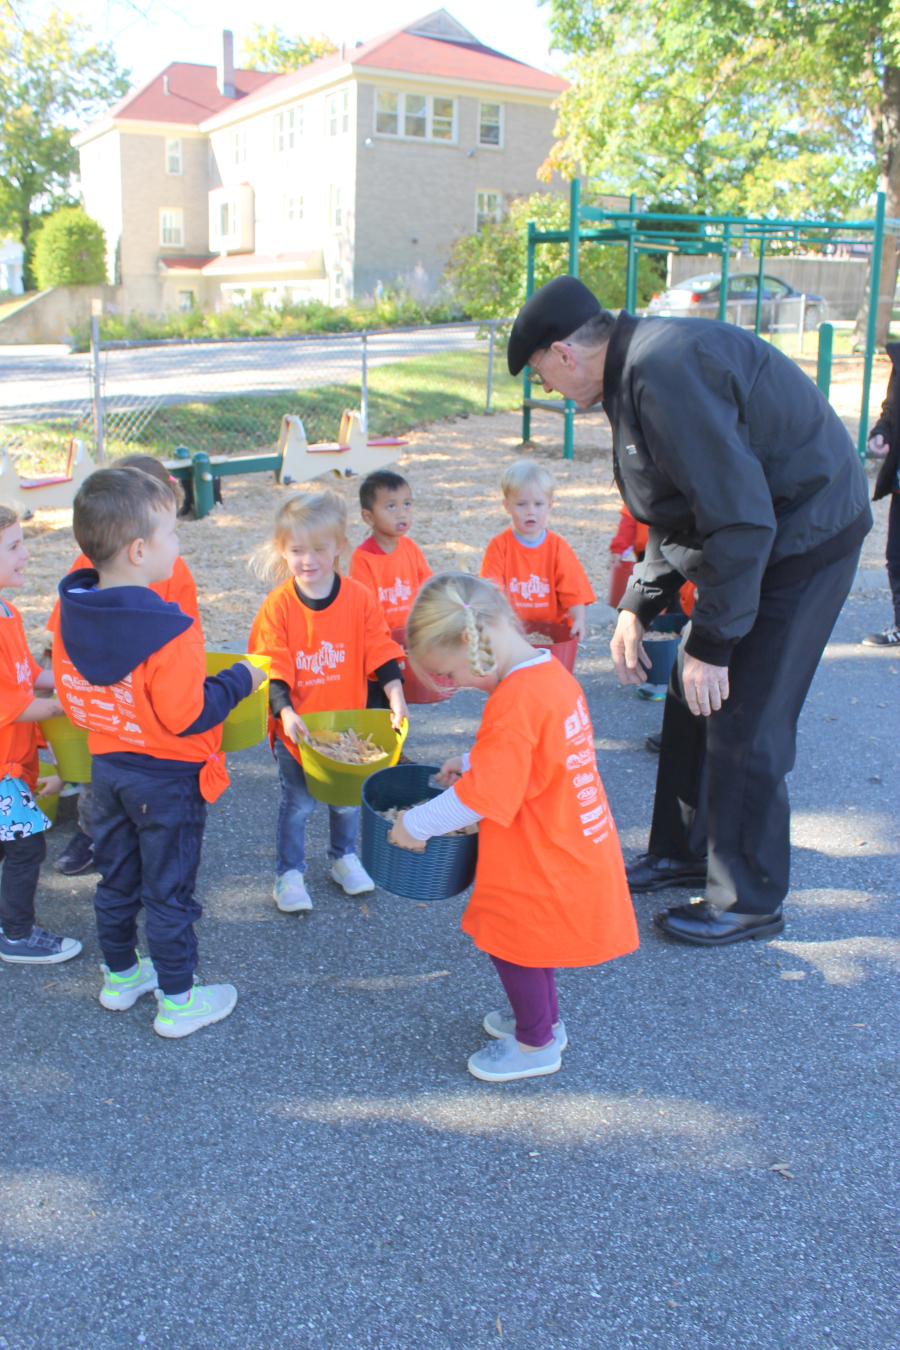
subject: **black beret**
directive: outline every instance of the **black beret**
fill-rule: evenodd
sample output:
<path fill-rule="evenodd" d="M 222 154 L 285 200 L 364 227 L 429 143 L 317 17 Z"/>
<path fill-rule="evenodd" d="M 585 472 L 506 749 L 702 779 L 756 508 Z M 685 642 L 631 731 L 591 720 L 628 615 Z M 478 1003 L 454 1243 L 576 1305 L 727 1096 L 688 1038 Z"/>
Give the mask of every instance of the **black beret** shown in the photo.
<path fill-rule="evenodd" d="M 535 351 L 548 348 L 553 342 L 564 341 L 601 309 L 601 304 L 591 291 L 577 278 L 568 275 L 553 279 L 535 292 L 518 313 L 511 330 L 508 346 L 508 367 L 511 375 L 518 376 Z"/>

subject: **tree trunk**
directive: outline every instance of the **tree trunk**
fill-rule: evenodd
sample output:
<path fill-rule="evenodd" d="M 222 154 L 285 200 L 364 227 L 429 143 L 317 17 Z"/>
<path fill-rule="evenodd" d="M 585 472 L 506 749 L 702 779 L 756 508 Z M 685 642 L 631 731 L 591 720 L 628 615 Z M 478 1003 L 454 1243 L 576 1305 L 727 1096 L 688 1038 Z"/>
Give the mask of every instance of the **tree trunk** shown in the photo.
<path fill-rule="evenodd" d="M 886 217 L 900 218 L 900 67 L 888 65 L 885 69 L 881 103 L 873 130 L 878 163 L 878 189 L 886 195 Z M 883 347 L 888 340 L 900 259 L 900 237 L 886 232 L 882 249 L 876 333 L 876 343 Z M 869 284 L 867 280 L 862 306 L 857 318 L 853 341 L 854 348 L 865 346 L 869 300 Z"/>

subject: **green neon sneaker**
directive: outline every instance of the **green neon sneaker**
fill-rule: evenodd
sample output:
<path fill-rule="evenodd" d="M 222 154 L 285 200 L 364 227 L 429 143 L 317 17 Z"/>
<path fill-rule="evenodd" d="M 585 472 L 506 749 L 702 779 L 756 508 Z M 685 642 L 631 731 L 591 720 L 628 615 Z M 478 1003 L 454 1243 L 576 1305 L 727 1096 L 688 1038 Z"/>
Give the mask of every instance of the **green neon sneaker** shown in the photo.
<path fill-rule="evenodd" d="M 98 1000 L 105 1009 L 129 1009 L 141 996 L 157 988 L 157 973 L 151 961 L 138 956 L 138 967 L 131 975 L 124 976 L 111 972 L 105 964 L 100 965 L 105 979 Z"/>
<path fill-rule="evenodd" d="M 159 1008 L 153 1025 L 157 1034 L 165 1038 L 182 1038 L 206 1026 L 222 1020 L 232 1012 L 237 1002 L 237 990 L 231 984 L 219 984 L 210 986 L 196 986 L 191 990 L 190 997 L 185 1003 L 177 1003 L 166 997 L 162 990 L 155 990 Z"/>

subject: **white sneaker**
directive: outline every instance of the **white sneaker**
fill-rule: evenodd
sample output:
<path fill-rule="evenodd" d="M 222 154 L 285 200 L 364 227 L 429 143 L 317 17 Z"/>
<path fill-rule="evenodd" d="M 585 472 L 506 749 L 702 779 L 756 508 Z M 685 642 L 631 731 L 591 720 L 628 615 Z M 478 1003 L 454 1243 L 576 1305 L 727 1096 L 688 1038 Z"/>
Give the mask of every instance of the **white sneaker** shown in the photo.
<path fill-rule="evenodd" d="M 227 1017 L 235 1007 L 237 1000 L 237 991 L 230 983 L 208 986 L 196 986 L 191 990 L 189 999 L 184 1003 L 177 1003 L 166 997 L 162 990 L 155 990 L 158 1005 L 158 1010 L 153 1026 L 158 1035 L 167 1038 L 181 1038 Z"/>
<path fill-rule="evenodd" d="M 331 876 L 337 883 L 341 885 L 346 894 L 353 896 L 363 893 L 373 891 L 375 887 L 374 882 L 362 866 L 356 854 L 350 853 L 333 862 L 331 870 Z"/>
<path fill-rule="evenodd" d="M 493 1037 L 500 1038 L 513 1036 L 515 1032 L 515 1018 L 510 1010 L 504 1014 L 498 1010 L 488 1013 L 483 1020 L 484 1030 Z M 555 1043 L 561 1053 L 568 1045 L 565 1023 L 561 1020 L 552 1027 Z"/>
<path fill-rule="evenodd" d="M 478 1079 L 491 1082 L 507 1082 L 517 1079 L 548 1075 L 557 1072 L 561 1066 L 561 1052 L 555 1040 L 543 1048 L 530 1051 L 522 1051 L 513 1037 L 502 1037 L 493 1041 L 481 1050 L 470 1056 L 467 1065 L 469 1072 Z"/>
<path fill-rule="evenodd" d="M 290 913 L 312 910 L 313 904 L 306 888 L 303 874 L 294 868 L 276 878 L 273 894 L 277 907 L 281 912 Z"/>
<path fill-rule="evenodd" d="M 129 976 L 125 977 L 111 972 L 105 964 L 100 965 L 105 979 L 98 1000 L 104 1008 L 116 1010 L 129 1009 L 143 995 L 157 988 L 157 973 L 152 962 L 139 956 L 137 970 Z"/>

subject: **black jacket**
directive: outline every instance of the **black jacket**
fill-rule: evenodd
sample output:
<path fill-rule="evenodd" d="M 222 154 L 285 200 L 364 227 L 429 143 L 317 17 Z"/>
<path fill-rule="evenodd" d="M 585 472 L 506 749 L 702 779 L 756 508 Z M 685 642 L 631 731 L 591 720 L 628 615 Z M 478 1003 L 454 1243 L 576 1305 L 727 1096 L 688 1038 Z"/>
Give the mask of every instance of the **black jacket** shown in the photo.
<path fill-rule="evenodd" d="M 603 404 L 612 425 L 615 479 L 631 515 L 650 526 L 645 560 L 636 566 L 621 606 L 647 623 L 666 605 L 686 578 L 695 584 L 698 592 L 687 649 L 691 656 L 725 666 L 735 645 L 755 623 L 761 589 L 808 577 L 858 546 L 872 525 L 865 473 L 844 425 L 807 375 L 778 349 L 735 326 L 711 320 L 667 318 L 636 319 L 623 310 L 613 328 L 605 362 Z"/>
<path fill-rule="evenodd" d="M 898 370 L 900 366 L 900 343 L 888 343 L 885 349 L 892 362 L 892 370 L 885 399 L 882 405 L 881 415 L 869 433 L 869 440 L 880 434 L 888 444 L 889 449 L 877 475 L 873 497 L 876 501 L 896 490 L 895 484 L 900 466 L 900 399 L 898 395 Z"/>

